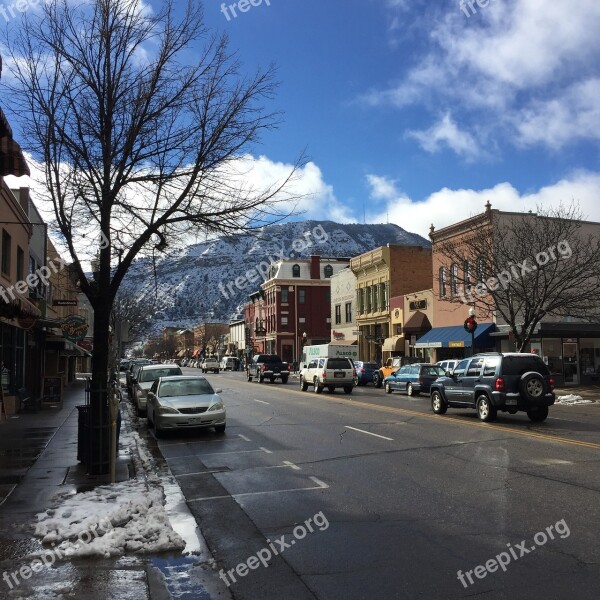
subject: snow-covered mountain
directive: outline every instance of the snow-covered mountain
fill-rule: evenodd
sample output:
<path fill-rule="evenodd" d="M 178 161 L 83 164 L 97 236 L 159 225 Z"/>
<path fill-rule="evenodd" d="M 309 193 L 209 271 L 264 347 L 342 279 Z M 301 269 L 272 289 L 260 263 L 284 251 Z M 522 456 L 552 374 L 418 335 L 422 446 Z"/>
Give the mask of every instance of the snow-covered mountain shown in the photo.
<path fill-rule="evenodd" d="M 155 259 L 141 258 L 134 262 L 124 282 L 124 287 L 129 289 L 138 297 L 153 294 L 158 300 L 158 310 L 154 313 L 153 328 L 155 333 L 165 326 L 192 327 L 202 322 L 228 322 L 242 311 L 243 304 L 247 302 L 249 293 L 258 289 L 261 280 L 252 287 L 237 289 L 232 283 L 249 270 L 280 258 L 308 258 L 311 254 L 326 257 L 352 257 L 386 244 L 416 245 L 430 247 L 430 242 L 417 234 L 411 233 L 394 224 L 340 224 L 329 221 L 305 221 L 268 225 L 251 235 L 244 235 L 233 238 L 218 238 L 208 242 L 196 244 L 180 250 L 171 250 Z"/>

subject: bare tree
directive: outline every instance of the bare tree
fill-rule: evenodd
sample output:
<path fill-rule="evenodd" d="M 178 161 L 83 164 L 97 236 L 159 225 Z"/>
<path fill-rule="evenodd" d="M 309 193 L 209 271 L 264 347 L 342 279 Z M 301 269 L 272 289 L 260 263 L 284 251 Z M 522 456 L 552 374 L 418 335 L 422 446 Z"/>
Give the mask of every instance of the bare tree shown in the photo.
<path fill-rule="evenodd" d="M 113 302 L 112 319 L 113 331 L 117 326 L 117 324 L 127 322 L 129 329 L 129 343 L 140 342 L 149 332 L 153 316 L 158 305 L 158 301 L 156 296 L 152 294 L 135 294 L 132 289 L 125 287 L 121 287 L 117 293 Z"/>
<path fill-rule="evenodd" d="M 22 27 L 10 34 L 6 42 L 12 57 L 14 111 L 33 155 L 44 167 L 44 186 L 54 214 L 55 224 L 77 269 L 82 291 L 87 295 L 95 311 L 92 389 L 106 389 L 109 354 L 108 343 L 110 316 L 114 299 L 128 269 L 139 252 L 161 251 L 193 230 L 209 235 L 244 232 L 284 216 L 274 204 L 294 200 L 287 192 L 295 167 L 285 180 L 258 190 L 245 184 L 241 157 L 252 149 L 262 132 L 276 126 L 278 115 L 264 111 L 264 103 L 272 98 L 276 87 L 272 68 L 244 78 L 234 57 L 227 52 L 227 38 L 210 35 L 203 24 L 203 12 L 196 2 L 189 1 L 177 19 L 173 0 L 167 0 L 156 14 L 139 0 L 94 0 L 78 3 L 62 0 L 46 0 L 41 14 L 30 11 L 23 16 Z M 92 413 L 103 416 L 107 398 L 101 394 L 92 395 Z M 85 276 L 85 263 L 95 257 L 94 279 Z"/>
<path fill-rule="evenodd" d="M 587 321 L 597 320 L 600 316 L 600 298 L 598 292 L 600 272 L 600 225 L 586 222 L 577 204 L 561 205 L 556 208 L 537 208 L 537 213 L 505 213 L 488 208 L 486 212 L 467 221 L 465 228 L 458 224 L 446 236 L 442 231 L 433 233 L 434 251 L 442 256 L 445 264 L 434 275 L 438 286 L 448 301 L 476 306 L 479 313 L 508 325 L 514 337 L 518 351 L 524 351 L 541 321 L 567 317 Z"/>

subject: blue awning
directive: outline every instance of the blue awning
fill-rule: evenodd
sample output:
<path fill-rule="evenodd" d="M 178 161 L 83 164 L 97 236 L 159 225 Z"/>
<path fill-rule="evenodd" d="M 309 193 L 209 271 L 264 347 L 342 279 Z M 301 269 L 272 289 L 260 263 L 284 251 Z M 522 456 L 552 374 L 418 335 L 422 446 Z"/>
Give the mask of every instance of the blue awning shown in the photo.
<path fill-rule="evenodd" d="M 434 328 L 418 339 L 414 347 L 417 348 L 434 348 L 471 347 L 471 334 L 466 331 L 462 325 L 457 326 L 451 326 Z M 479 323 L 475 335 L 475 344 L 477 348 L 494 348 L 496 343 L 490 335 L 495 329 L 495 323 Z"/>

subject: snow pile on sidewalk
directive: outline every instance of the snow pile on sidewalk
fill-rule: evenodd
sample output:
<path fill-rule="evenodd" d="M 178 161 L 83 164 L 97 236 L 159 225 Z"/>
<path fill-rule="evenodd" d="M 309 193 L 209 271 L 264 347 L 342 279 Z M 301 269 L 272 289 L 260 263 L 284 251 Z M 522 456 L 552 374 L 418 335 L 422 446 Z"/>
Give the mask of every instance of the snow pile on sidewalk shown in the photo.
<path fill-rule="evenodd" d="M 595 402 L 592 400 L 584 399 L 580 396 L 571 394 L 564 396 L 559 396 L 554 403 L 562 405 L 569 405 L 588 404 Z"/>
<path fill-rule="evenodd" d="M 62 553 L 65 557 L 82 556 L 101 556 L 106 557 L 122 555 L 126 553 L 152 553 L 170 550 L 183 550 L 186 542 L 172 529 L 164 508 L 162 488 L 148 485 L 141 480 L 131 480 L 122 483 L 97 487 L 92 491 L 66 496 L 59 507 L 39 514 L 35 532 L 45 544 L 52 544 L 53 550 L 60 560 Z"/>

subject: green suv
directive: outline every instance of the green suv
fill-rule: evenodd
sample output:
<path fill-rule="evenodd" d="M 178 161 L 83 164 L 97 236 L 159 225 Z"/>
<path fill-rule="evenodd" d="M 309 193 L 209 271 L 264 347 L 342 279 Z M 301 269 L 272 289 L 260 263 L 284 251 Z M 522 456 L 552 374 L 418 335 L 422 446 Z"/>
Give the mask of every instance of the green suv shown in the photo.
<path fill-rule="evenodd" d="M 445 377 L 439 378 L 431 384 L 430 393 L 433 412 L 437 414 L 444 414 L 449 407 L 458 408 L 475 408 L 481 421 L 491 421 L 495 419 L 499 410 L 513 415 L 519 411 L 525 411 L 532 422 L 544 421 L 548 415 L 548 407 L 555 403 L 554 383 L 547 366 L 538 355 L 525 353 L 482 353 L 460 361 L 452 371 L 447 371 Z"/>

